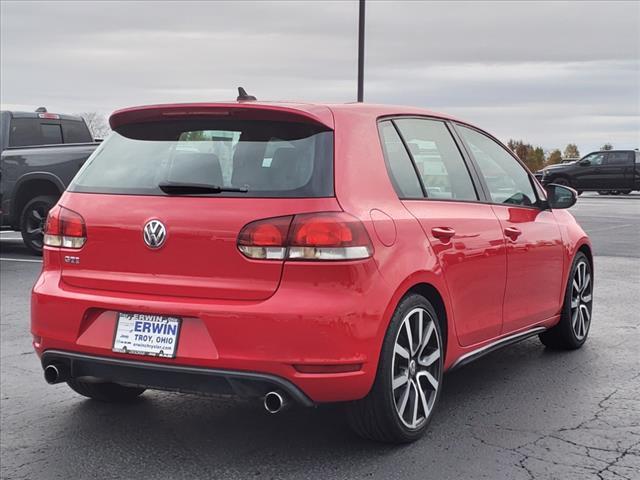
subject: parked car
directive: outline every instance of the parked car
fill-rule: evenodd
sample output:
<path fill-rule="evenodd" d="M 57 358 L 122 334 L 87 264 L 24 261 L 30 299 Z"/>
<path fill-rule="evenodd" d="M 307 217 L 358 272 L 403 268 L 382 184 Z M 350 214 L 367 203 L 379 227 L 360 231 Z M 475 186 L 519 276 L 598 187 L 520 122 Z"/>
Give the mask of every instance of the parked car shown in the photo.
<path fill-rule="evenodd" d="M 590 153 L 575 163 L 554 165 L 543 170 L 542 184 L 554 183 L 572 187 L 579 191 L 598 191 L 602 193 L 617 193 L 628 194 L 635 190 L 640 190 L 640 152 L 631 150 L 611 150 Z"/>
<path fill-rule="evenodd" d="M 43 226 L 49 209 L 55 204 L 66 187 L 89 156 L 97 147 L 86 124 L 81 117 L 49 113 L 43 107 L 36 112 L 18 112 L 4 111 L 0 112 L 0 145 L 1 149 L 0 166 L 0 219 L 2 227 L 21 232 L 25 244 L 31 252 L 41 254 L 43 242 Z"/>
<path fill-rule="evenodd" d="M 564 186 L 548 185 L 546 192 L 517 158 L 491 135 L 465 122 L 416 108 L 357 104 L 337 105 L 230 102 L 136 107 L 115 112 L 109 120 L 114 132 L 84 166 L 50 213 L 46 227 L 43 270 L 32 292 L 31 330 L 47 383 L 65 382 L 80 395 L 107 402 L 129 401 L 149 389 L 254 396 L 273 414 L 293 403 L 305 406 L 344 401 L 349 423 L 361 436 L 383 441 L 410 442 L 424 434 L 442 392 L 443 374 L 497 349 L 536 335 L 549 348 L 576 349 L 585 343 L 591 322 L 593 278 L 592 251 L 588 237 L 566 209 L 576 202 L 576 192 Z"/>

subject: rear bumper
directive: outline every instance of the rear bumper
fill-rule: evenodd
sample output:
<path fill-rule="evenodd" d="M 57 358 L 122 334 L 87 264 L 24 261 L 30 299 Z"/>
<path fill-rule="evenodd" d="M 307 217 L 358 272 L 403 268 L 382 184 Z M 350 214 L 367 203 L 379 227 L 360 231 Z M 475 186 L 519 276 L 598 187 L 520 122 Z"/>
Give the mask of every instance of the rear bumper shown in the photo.
<path fill-rule="evenodd" d="M 79 379 L 86 378 L 96 378 L 111 382 L 154 389 L 175 391 L 188 393 L 234 395 L 252 397 L 261 397 L 273 390 L 280 390 L 285 392 L 297 403 L 304 406 L 313 406 L 314 404 L 303 392 L 290 382 L 279 377 L 260 373 L 211 369 L 171 365 L 156 364 L 147 362 L 133 361 L 104 357 L 100 357 L 53 350 L 48 350 L 40 357 L 43 368 L 50 364 L 63 365 L 69 373 L 69 378 Z"/>
<path fill-rule="evenodd" d="M 280 287 L 272 297 L 260 302 L 211 300 L 182 297 L 166 297 L 76 288 L 65 284 L 58 270 L 43 270 L 32 292 L 31 327 L 36 352 L 44 358 L 59 352 L 103 359 L 100 368 L 104 378 L 116 379 L 123 369 L 107 374 L 115 365 L 104 361 L 112 359 L 147 368 L 153 366 L 166 373 L 165 367 L 180 367 L 155 387 L 164 389 L 198 391 L 188 380 L 180 380 L 180 371 L 192 380 L 194 374 L 180 368 L 198 369 L 200 377 L 234 377 L 239 373 L 269 377 L 266 383 L 277 384 L 283 381 L 293 386 L 312 403 L 347 401 L 365 397 L 375 378 L 379 353 L 386 327 L 385 311 L 392 293 L 371 259 L 365 261 L 330 265 L 330 273 L 325 265 L 294 265 L 285 267 Z M 118 311 L 180 316 L 183 320 L 175 358 L 160 358 L 112 352 Z M 358 367 L 353 371 L 334 373 L 302 373 L 301 366 L 349 365 Z"/>

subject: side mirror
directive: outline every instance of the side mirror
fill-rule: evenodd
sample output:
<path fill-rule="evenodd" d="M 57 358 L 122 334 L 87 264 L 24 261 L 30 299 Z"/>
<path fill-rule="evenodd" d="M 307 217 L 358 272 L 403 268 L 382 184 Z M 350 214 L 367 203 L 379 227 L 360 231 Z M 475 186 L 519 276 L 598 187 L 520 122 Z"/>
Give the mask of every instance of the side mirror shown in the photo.
<path fill-rule="evenodd" d="M 566 209 L 572 207 L 577 201 L 578 196 L 577 191 L 569 187 L 555 184 L 548 184 L 545 188 L 547 195 L 548 206 L 553 209 Z"/>
<path fill-rule="evenodd" d="M 586 159 L 579 162 L 577 163 L 581 166 L 587 166 L 591 165 L 591 161 L 587 159 Z"/>

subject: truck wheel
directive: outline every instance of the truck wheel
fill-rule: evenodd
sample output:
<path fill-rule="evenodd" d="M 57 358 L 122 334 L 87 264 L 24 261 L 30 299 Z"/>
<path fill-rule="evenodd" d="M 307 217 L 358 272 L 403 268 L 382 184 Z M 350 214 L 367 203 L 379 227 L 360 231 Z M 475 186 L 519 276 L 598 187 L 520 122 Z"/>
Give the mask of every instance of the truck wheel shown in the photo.
<path fill-rule="evenodd" d="M 52 196 L 37 196 L 31 200 L 25 205 L 20 218 L 20 224 L 21 234 L 25 245 L 33 254 L 41 255 L 43 246 L 45 224 L 48 212 L 57 203 L 57 198 Z"/>
<path fill-rule="evenodd" d="M 629 195 L 631 192 L 631 190 L 623 190 L 619 192 L 624 195 Z"/>
<path fill-rule="evenodd" d="M 607 195 L 611 192 L 605 190 L 601 190 L 597 192 L 599 193 L 597 194 L 602 195 Z"/>

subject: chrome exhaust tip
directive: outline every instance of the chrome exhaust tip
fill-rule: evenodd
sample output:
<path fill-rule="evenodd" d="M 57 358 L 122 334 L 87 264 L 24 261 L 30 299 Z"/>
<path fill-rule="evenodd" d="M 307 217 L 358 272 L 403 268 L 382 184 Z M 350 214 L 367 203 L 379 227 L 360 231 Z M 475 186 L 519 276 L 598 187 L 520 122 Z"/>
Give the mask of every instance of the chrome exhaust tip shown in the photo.
<path fill-rule="evenodd" d="M 68 377 L 67 370 L 64 366 L 56 364 L 48 364 L 44 369 L 44 377 L 46 382 L 51 385 L 59 383 L 66 381 Z"/>
<path fill-rule="evenodd" d="M 288 406 L 288 402 L 286 397 L 283 393 L 275 391 L 271 391 L 266 394 L 263 402 L 265 410 L 271 414 L 275 414 L 279 412 Z"/>

